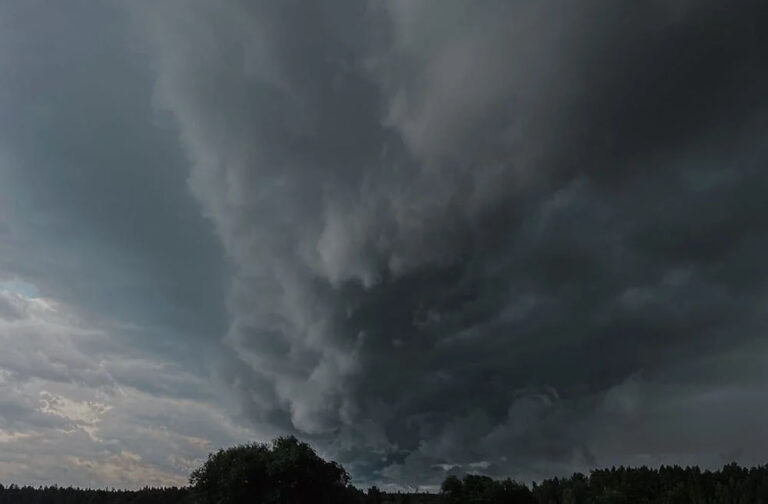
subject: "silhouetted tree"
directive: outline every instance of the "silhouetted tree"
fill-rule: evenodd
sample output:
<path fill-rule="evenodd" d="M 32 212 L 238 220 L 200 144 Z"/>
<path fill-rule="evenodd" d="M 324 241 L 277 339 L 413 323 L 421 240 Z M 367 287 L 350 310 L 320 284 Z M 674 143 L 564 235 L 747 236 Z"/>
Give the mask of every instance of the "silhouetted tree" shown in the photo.
<path fill-rule="evenodd" d="M 467 475 L 461 480 L 454 476 L 450 476 L 442 483 L 441 490 L 445 504 L 536 504 L 531 492 L 526 486 L 507 479 L 502 481 L 494 480 L 490 477 L 478 475 Z"/>
<path fill-rule="evenodd" d="M 190 479 L 194 494 L 202 504 L 239 504 L 243 503 L 284 504 L 303 503 L 334 504 L 352 501 L 354 492 L 348 486 L 349 476 L 339 464 L 326 461 L 319 457 L 310 446 L 292 437 L 280 437 L 270 445 L 260 444 L 248 444 L 220 451 L 210 456 L 203 466 L 193 472 Z"/>
<path fill-rule="evenodd" d="M 726 465 L 719 471 L 702 470 L 696 467 L 662 466 L 658 469 L 622 467 L 592 471 L 589 476 L 576 473 L 569 478 L 552 478 L 533 485 L 532 489 L 508 479 L 496 480 L 483 475 L 449 476 L 444 480 L 439 494 L 417 493 L 387 493 L 373 487 L 364 493 L 349 485 L 347 472 L 337 463 L 324 461 L 306 444 L 290 437 L 278 439 L 271 444 L 250 444 L 223 450 L 209 456 L 207 462 L 190 476 L 191 488 L 145 488 L 137 491 L 80 489 L 54 486 L 37 488 L 12 484 L 0 485 L 0 504 L 238 504 L 246 502 L 257 504 L 572 504 L 768 504 L 768 466 L 743 468 L 735 464 Z"/>

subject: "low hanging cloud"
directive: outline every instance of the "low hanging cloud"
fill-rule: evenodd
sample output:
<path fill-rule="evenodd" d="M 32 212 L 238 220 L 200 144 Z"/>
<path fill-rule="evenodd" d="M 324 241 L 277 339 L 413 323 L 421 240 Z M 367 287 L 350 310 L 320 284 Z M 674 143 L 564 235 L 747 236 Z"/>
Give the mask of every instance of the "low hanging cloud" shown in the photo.
<path fill-rule="evenodd" d="M 760 2 L 652 1 L 636 5 L 601 2 L 301 1 L 70 2 L 54 6 L 33 0 L 0 7 L 0 462 L 3 481 L 111 486 L 180 483 L 210 449 L 237 442 L 296 432 L 350 468 L 357 482 L 399 487 L 437 484 L 448 473 L 477 472 L 528 479 L 613 464 L 764 462 L 766 438 L 766 235 L 766 11 Z M 208 366 L 216 366 L 217 381 L 209 381 Z"/>
<path fill-rule="evenodd" d="M 715 464 L 734 458 L 754 464 L 768 443 L 761 427 L 768 414 L 757 393 L 765 387 L 766 208 L 766 12 L 758 1 L 729 6 L 718 2 L 571 3 L 559 2 L 227 2 L 141 2 L 132 12 L 154 60 L 156 106 L 174 115 L 190 166 L 189 185 L 235 266 L 228 297 L 229 329 L 223 341 L 237 353 L 242 368 L 221 373 L 238 391 L 254 424 L 271 424 L 316 440 L 351 466 L 358 480 L 395 484 L 435 484 L 451 469 L 531 478 L 614 463 L 685 462 Z"/>
<path fill-rule="evenodd" d="M 714 2 L 646 2 L 641 5 L 543 2 L 327 2 L 233 2 L 223 5 L 200 1 L 140 5 L 133 13 L 155 59 L 157 106 L 174 114 L 190 164 L 189 184 L 236 269 L 228 296 L 229 330 L 224 339 L 243 363 L 242 372 L 221 372 L 238 388 L 254 424 L 272 424 L 315 439 L 351 466 L 358 478 L 396 484 L 433 484 L 453 469 L 532 477 L 614 463 L 685 462 L 715 464 L 733 457 L 756 463 L 768 440 L 760 429 L 768 414 L 756 393 L 765 386 L 764 337 L 766 306 L 765 159 L 765 12 L 757 1 L 731 7 Z"/>

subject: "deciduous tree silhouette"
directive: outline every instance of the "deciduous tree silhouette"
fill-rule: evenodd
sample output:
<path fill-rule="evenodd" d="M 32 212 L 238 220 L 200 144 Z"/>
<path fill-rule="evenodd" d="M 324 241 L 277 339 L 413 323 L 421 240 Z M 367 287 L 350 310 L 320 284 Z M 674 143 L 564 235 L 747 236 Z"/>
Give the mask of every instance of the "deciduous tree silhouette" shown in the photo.
<path fill-rule="evenodd" d="M 293 437 L 280 437 L 270 445 L 260 444 L 249 444 L 223 450 L 211 455 L 203 466 L 193 472 L 190 479 L 194 494 L 201 504 L 240 504 L 244 503 L 283 504 L 306 503 L 337 504 L 351 501 L 354 491 L 348 484 L 349 476 L 339 464 L 326 461 L 319 457 L 311 447 Z"/>

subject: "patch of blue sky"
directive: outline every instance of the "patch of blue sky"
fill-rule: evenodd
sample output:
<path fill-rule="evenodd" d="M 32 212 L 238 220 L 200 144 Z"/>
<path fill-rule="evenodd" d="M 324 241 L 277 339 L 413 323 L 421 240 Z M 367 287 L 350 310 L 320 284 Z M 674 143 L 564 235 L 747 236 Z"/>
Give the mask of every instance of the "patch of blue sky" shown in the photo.
<path fill-rule="evenodd" d="M 35 298 L 39 297 L 39 290 L 34 284 L 17 279 L 0 281 L 0 292 L 10 292 L 29 298 Z"/>

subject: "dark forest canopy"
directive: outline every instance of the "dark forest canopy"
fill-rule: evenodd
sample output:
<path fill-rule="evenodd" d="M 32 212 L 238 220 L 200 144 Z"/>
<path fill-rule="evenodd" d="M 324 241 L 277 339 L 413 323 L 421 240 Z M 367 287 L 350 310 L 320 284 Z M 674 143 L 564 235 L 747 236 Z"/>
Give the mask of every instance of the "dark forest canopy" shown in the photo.
<path fill-rule="evenodd" d="M 445 479 L 438 494 L 382 492 L 375 487 L 363 491 L 351 485 L 346 471 L 339 463 L 323 460 L 308 444 L 287 436 L 268 444 L 247 444 L 212 453 L 203 465 L 191 474 L 189 488 L 146 488 L 139 490 L 100 490 L 58 487 L 0 486 L 0 504 L 234 504 L 247 503 L 276 504 L 621 504 L 768 504 L 768 465 L 751 468 L 730 464 L 717 471 L 702 470 L 697 467 L 662 466 L 658 468 L 615 468 L 595 470 L 588 475 L 575 474 L 568 478 L 552 478 L 529 486 L 509 479 L 497 480 L 481 475 L 450 476 Z"/>

